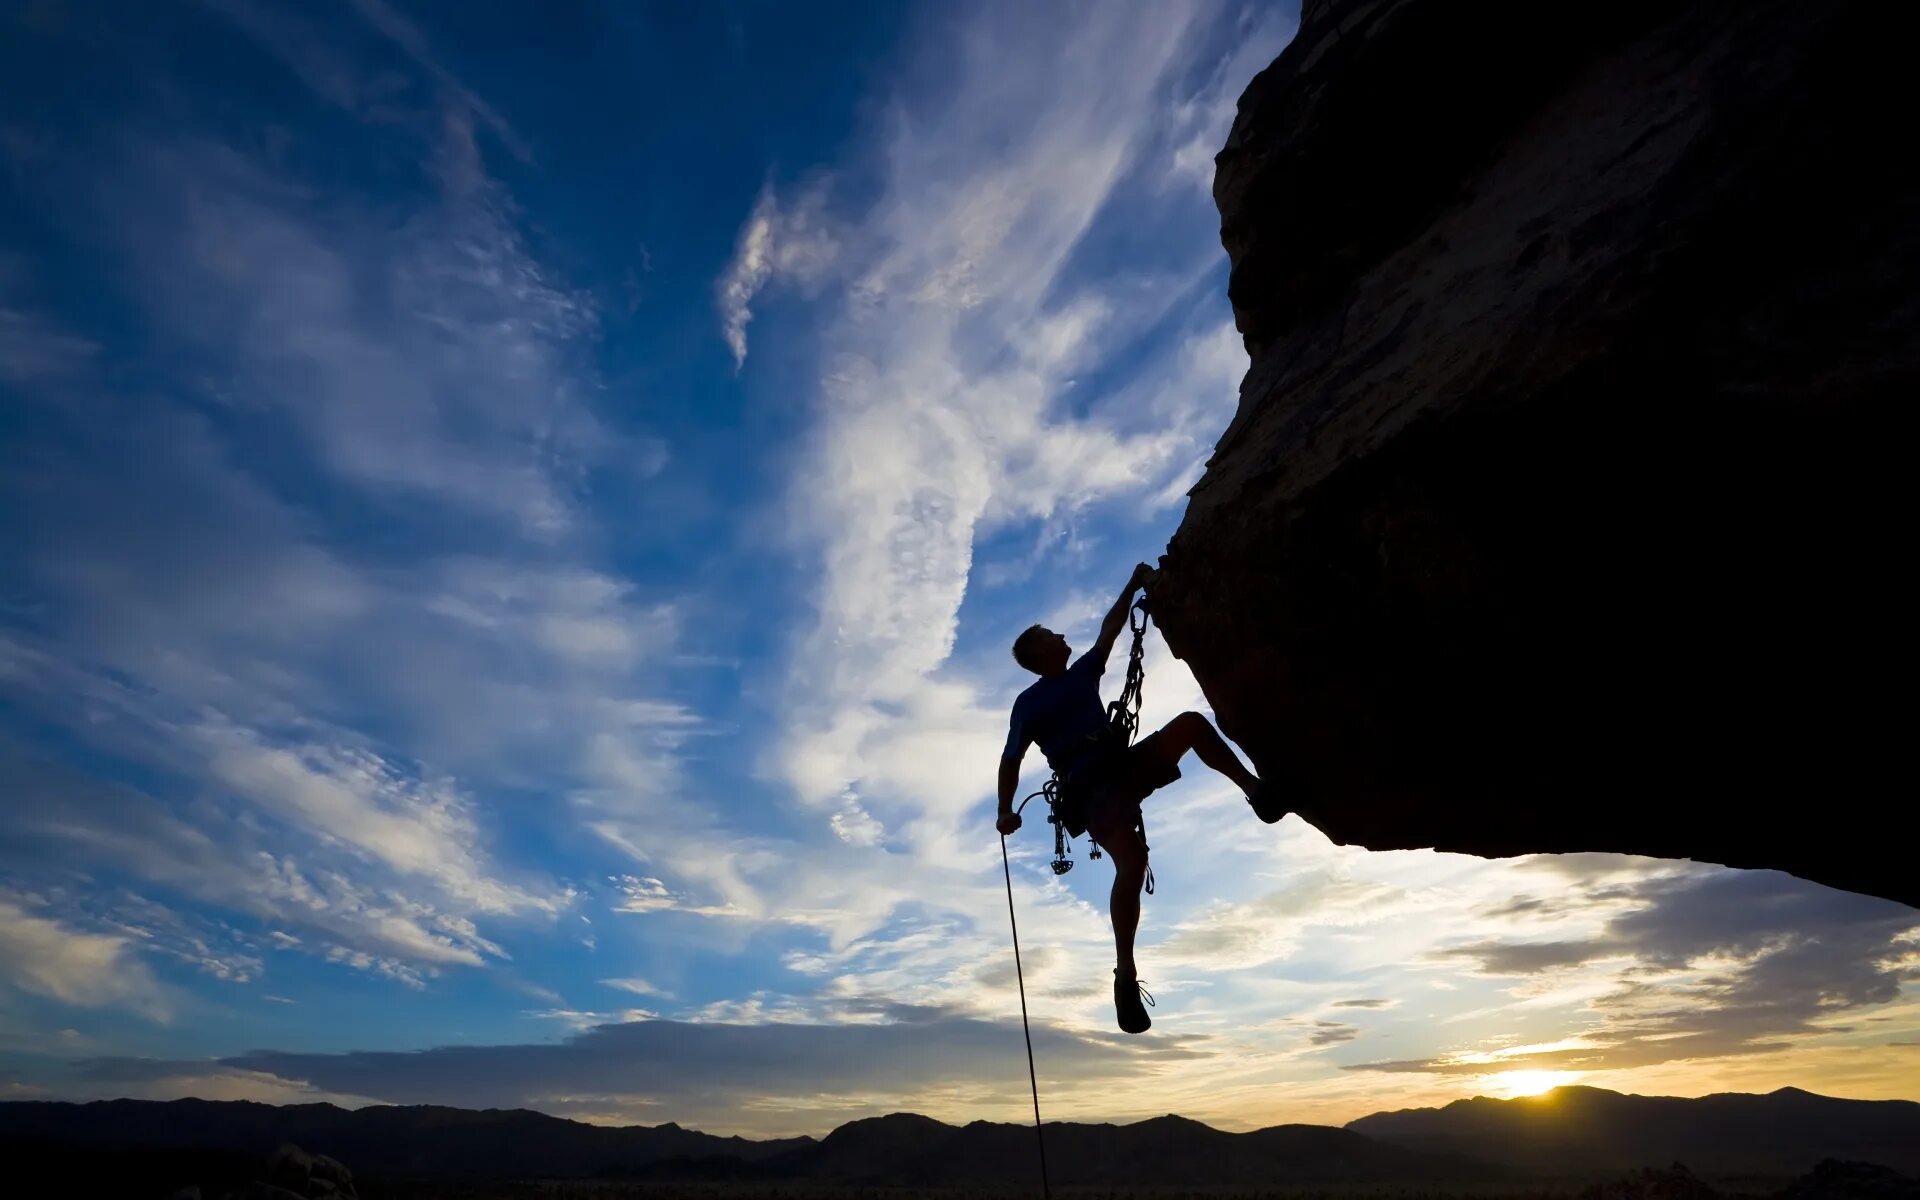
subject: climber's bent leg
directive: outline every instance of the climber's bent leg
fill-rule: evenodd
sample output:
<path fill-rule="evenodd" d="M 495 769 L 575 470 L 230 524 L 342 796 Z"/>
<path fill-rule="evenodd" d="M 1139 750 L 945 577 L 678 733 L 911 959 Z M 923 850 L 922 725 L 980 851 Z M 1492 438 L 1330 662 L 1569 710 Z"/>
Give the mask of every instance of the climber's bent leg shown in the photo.
<path fill-rule="evenodd" d="M 1259 786 L 1259 780 L 1239 759 L 1234 751 L 1201 713 L 1190 711 L 1177 715 L 1159 732 L 1142 743 L 1144 748 L 1174 764 L 1190 749 L 1205 765 L 1225 776 L 1251 796 Z"/>
<path fill-rule="evenodd" d="M 1202 714 L 1190 711 L 1178 715 L 1159 731 L 1141 742 L 1135 750 L 1171 764 L 1176 777 L 1178 760 L 1189 748 L 1208 766 L 1240 787 L 1257 816 L 1264 822 L 1274 823 L 1287 814 L 1286 806 L 1270 785 L 1264 785 L 1241 761 L 1233 749 Z"/>

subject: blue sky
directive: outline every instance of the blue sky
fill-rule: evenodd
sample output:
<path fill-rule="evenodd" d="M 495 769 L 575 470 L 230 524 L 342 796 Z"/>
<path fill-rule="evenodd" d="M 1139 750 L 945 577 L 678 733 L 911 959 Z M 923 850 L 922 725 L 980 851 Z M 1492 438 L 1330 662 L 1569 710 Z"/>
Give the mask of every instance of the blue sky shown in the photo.
<path fill-rule="evenodd" d="M 814 1132 L 880 1110 L 1019 1120 L 1025 1085 L 990 789 L 1008 703 L 1025 681 L 1005 648 L 1035 618 L 1082 644 L 1135 560 L 1156 558 L 1233 403 L 1245 360 L 1228 311 L 1210 168 L 1242 87 L 1291 37 L 1294 5 L 1035 5 L 465 5 L 207 0 L 100 9 L 49 2 L 6 5 L 0 128 L 0 702 L 0 1091 L 15 1096 L 166 1095 L 519 1105 L 595 1120 L 690 1123 L 721 1132 Z M 1150 1039 L 1111 1031 L 1104 864 L 1050 876 L 1043 828 L 1012 843 L 1051 1113 L 1117 1119 L 1177 1110 L 1230 1127 L 1313 1120 L 1568 1080 L 1678 1093 L 1794 1084 L 1854 1095 L 1911 1095 L 1920 1066 L 1914 913 L 1772 875 L 1603 856 L 1504 861 L 1343 850 L 1293 819 L 1271 830 L 1200 768 L 1152 803 L 1158 894 L 1147 901 L 1141 969 L 1161 1000 Z M 1148 722 L 1206 702 L 1157 641 L 1148 658 Z"/>

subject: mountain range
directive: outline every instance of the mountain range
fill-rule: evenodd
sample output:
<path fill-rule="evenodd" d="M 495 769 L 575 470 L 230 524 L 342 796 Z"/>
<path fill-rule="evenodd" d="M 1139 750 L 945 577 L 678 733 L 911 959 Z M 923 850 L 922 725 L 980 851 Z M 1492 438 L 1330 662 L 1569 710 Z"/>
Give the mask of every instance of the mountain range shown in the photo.
<path fill-rule="evenodd" d="M 1625 1095 L 1596 1088 L 1564 1087 L 1534 1098 L 1464 1100 L 1438 1108 L 1377 1113 L 1340 1127 L 1292 1124 L 1233 1134 L 1172 1114 L 1125 1125 L 1049 1122 L 1045 1140 L 1054 1183 L 1109 1186 L 1234 1185 L 1265 1183 L 1470 1185 L 1585 1176 L 1680 1160 L 1704 1175 L 1785 1177 L 1807 1171 L 1823 1158 L 1857 1159 L 1920 1174 L 1920 1103 L 1836 1099 L 1789 1088 L 1764 1095 L 1722 1094 L 1691 1099 Z M 670 1181 L 748 1181 L 919 1186 L 1007 1186 L 1029 1184 L 1038 1168 L 1032 1127 L 978 1121 L 959 1127 L 908 1112 L 848 1122 L 822 1138 L 754 1140 L 705 1134 L 674 1125 L 613 1127 L 587 1125 L 530 1111 L 378 1106 L 349 1110 L 325 1104 L 286 1106 L 190 1100 L 0 1103 L 0 1152 L 15 1161 L 40 1153 L 212 1151 L 260 1155 L 287 1141 L 332 1157 L 369 1176 L 620 1177 Z"/>

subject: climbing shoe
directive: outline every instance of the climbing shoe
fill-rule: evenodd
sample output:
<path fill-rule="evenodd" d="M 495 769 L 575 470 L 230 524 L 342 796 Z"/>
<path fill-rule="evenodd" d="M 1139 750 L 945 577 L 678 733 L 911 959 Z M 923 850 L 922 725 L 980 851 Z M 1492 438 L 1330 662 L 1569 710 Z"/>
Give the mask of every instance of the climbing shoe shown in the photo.
<path fill-rule="evenodd" d="M 1114 985 L 1114 996 L 1119 1027 L 1125 1032 L 1135 1034 L 1144 1032 L 1151 1027 L 1151 1019 L 1144 1007 L 1155 1004 L 1153 997 L 1136 978 L 1122 977 L 1116 967 Z"/>
<path fill-rule="evenodd" d="M 1278 786 L 1263 779 L 1256 787 L 1255 791 L 1247 797 L 1248 802 L 1259 819 L 1267 824 L 1276 823 L 1288 814 L 1288 809 L 1280 797 Z"/>

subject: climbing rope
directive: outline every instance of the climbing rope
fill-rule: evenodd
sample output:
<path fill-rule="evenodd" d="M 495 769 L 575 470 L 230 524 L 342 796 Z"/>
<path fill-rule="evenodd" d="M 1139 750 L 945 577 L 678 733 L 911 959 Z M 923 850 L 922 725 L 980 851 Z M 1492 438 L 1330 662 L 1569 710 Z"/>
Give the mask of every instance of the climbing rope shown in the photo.
<path fill-rule="evenodd" d="M 1043 1187 L 1043 1200 L 1050 1200 L 1050 1194 L 1043 1132 L 1038 1101 L 1037 1083 L 1026 1000 L 1024 992 L 1024 979 L 1018 943 L 1017 929 L 1005 835 L 1001 834 L 1003 869 L 1005 876 L 1016 963 L 1016 973 L 1021 1004 L 1022 1018 L 1028 1060 Z M 1026 807 L 1023 799 L 1019 809 Z"/>

